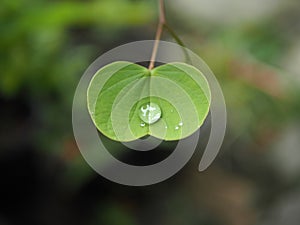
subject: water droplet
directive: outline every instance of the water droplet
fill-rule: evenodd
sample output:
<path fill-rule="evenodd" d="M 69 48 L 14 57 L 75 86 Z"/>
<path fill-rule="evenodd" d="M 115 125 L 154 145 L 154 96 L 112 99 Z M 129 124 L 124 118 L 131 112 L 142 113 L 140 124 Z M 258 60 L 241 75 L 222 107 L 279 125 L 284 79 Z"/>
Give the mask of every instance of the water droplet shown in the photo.
<path fill-rule="evenodd" d="M 145 127 L 145 123 L 141 123 L 140 125 L 141 127 Z"/>
<path fill-rule="evenodd" d="M 175 110 L 171 109 L 171 113 L 175 112 L 173 111 Z"/>
<path fill-rule="evenodd" d="M 166 129 L 169 127 L 165 126 Z"/>
<path fill-rule="evenodd" d="M 183 122 L 181 122 L 180 121 L 179 126 L 183 126 Z"/>
<path fill-rule="evenodd" d="M 157 104 L 153 103 L 149 102 L 151 103 L 149 103 L 142 105 L 139 111 L 139 115 L 142 120 L 146 123 L 148 124 L 152 124 L 158 121 L 161 117 L 161 110 L 159 106 Z"/>
<path fill-rule="evenodd" d="M 175 130 L 178 130 L 179 128 L 179 126 L 177 126 L 176 125 Z"/>

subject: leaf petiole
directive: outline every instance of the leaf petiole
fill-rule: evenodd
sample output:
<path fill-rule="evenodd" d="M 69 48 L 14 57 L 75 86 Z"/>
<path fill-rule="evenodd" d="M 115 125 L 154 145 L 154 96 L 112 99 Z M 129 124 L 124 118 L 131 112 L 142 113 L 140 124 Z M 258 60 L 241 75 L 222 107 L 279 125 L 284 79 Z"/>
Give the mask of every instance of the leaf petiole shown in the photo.
<path fill-rule="evenodd" d="M 183 49 L 186 58 L 186 62 L 191 63 L 191 59 L 187 51 L 183 42 L 171 27 L 167 24 L 166 20 L 166 16 L 165 9 L 164 0 L 159 0 L 159 21 L 155 38 L 155 41 L 149 66 L 148 69 L 151 70 L 154 68 L 155 64 L 156 57 L 157 55 L 159 42 L 161 39 L 162 33 L 165 28 L 169 34 L 173 37 L 177 44 L 179 44 Z"/>

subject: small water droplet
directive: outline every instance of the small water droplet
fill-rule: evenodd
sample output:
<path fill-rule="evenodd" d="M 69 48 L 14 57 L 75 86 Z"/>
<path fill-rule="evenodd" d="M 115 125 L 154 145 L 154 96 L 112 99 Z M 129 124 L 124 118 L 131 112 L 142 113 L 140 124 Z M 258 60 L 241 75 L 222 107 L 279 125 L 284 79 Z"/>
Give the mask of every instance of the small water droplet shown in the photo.
<path fill-rule="evenodd" d="M 141 127 L 145 127 L 145 123 L 141 123 L 140 125 Z"/>
<path fill-rule="evenodd" d="M 166 129 L 169 127 L 165 126 Z"/>
<path fill-rule="evenodd" d="M 170 110 L 172 114 L 174 111 L 172 108 L 171 110 Z"/>
<path fill-rule="evenodd" d="M 183 126 L 183 122 L 181 122 L 180 121 L 179 126 Z"/>
<path fill-rule="evenodd" d="M 148 124 L 152 124 L 158 121 L 161 117 L 161 110 L 159 106 L 157 104 L 153 103 L 149 102 L 151 103 L 149 103 L 142 105 L 139 111 L 139 115 L 142 120 L 146 123 Z"/>
<path fill-rule="evenodd" d="M 177 126 L 176 125 L 175 130 L 178 130 L 179 128 L 179 126 Z"/>

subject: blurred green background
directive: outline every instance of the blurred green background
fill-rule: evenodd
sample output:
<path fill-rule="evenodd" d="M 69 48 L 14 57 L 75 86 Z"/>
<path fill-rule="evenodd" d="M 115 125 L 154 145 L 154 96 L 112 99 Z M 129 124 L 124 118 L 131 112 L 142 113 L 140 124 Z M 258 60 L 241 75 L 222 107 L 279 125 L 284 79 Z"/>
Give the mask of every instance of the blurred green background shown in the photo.
<path fill-rule="evenodd" d="M 0 6 L 0 219 L 0 225 L 82 225 L 187 225 L 300 225 L 300 62 L 300 2 L 296 0 L 215 0 L 166 0 L 167 19 L 189 48 L 201 56 L 213 70 L 223 89 L 228 111 L 228 129 L 222 150 L 213 165 L 205 172 L 197 173 L 197 166 L 201 157 L 201 150 L 183 170 L 169 180 L 153 186 L 136 188 L 115 184 L 99 176 L 85 162 L 76 146 L 72 133 L 71 114 L 73 95 L 79 79 L 91 62 L 104 52 L 127 42 L 154 38 L 157 20 L 157 1 L 141 0 L 2 0 Z M 130 161 L 142 159 L 144 163 L 157 160 L 164 151 L 155 155 L 138 157 L 128 154 L 125 158 Z M 164 40 L 172 40 L 166 33 Z"/>

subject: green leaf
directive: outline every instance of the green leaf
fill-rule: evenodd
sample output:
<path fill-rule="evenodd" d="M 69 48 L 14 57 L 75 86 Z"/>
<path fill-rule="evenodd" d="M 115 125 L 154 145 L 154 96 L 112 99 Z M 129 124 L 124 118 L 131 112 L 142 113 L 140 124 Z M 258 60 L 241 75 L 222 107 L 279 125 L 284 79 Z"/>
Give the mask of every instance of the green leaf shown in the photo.
<path fill-rule="evenodd" d="M 150 71 L 146 68 L 136 64 L 128 62 L 115 62 L 100 69 L 94 76 L 88 88 L 88 110 L 95 125 L 101 133 L 114 140 L 123 142 L 130 141 L 149 135 L 168 141 L 181 139 L 189 136 L 195 132 L 203 123 L 209 112 L 210 100 L 210 89 L 207 81 L 201 72 L 193 66 L 183 63 L 170 63 L 157 67 Z"/>

